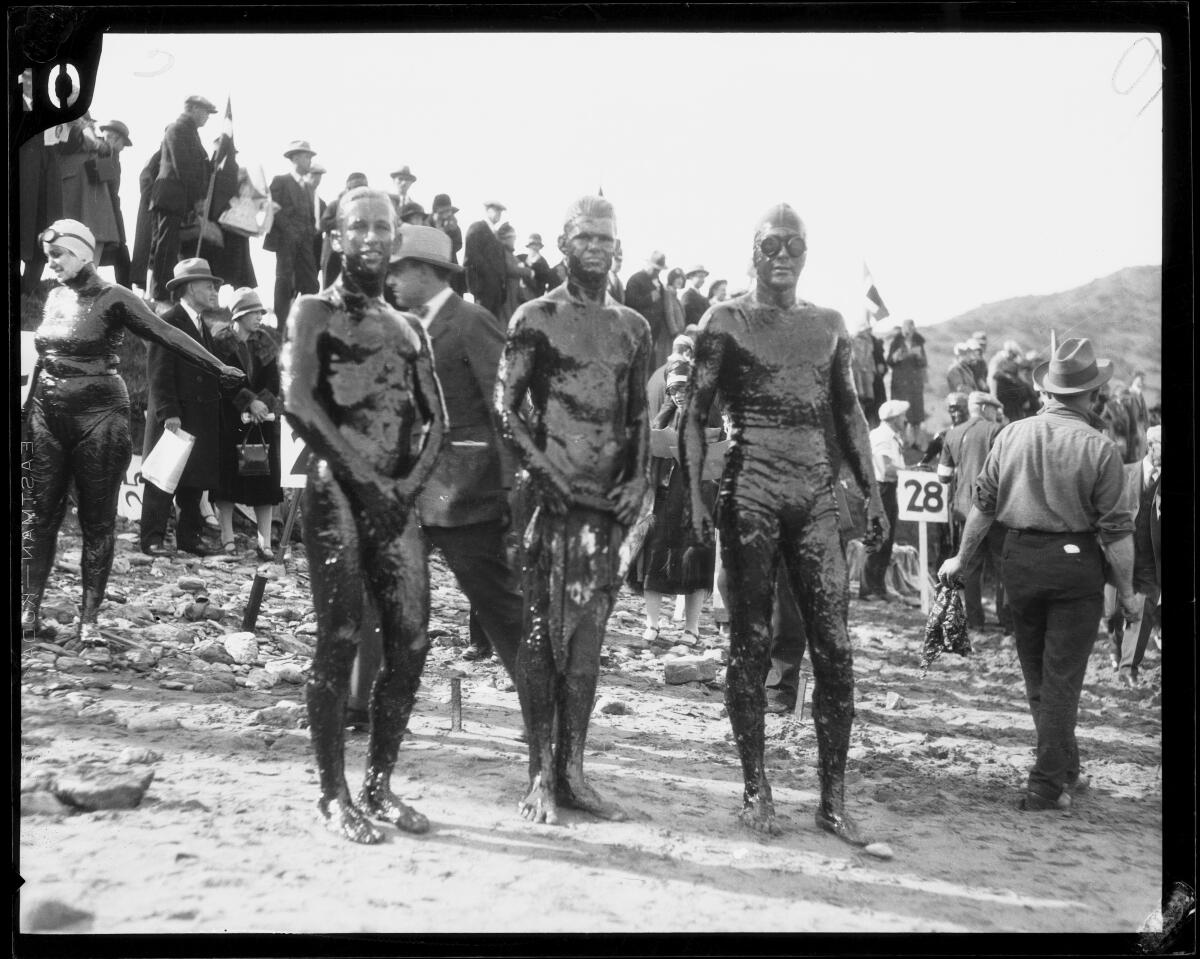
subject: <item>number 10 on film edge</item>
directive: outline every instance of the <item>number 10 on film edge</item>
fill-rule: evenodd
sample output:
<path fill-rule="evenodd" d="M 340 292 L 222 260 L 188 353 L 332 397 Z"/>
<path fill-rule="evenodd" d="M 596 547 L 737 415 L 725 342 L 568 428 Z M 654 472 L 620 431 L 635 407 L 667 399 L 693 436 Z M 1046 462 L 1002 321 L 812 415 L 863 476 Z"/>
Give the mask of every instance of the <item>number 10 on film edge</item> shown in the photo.
<path fill-rule="evenodd" d="M 938 479 L 935 474 L 921 471 L 898 471 L 897 480 L 898 520 L 933 523 L 949 523 L 949 485 Z"/>

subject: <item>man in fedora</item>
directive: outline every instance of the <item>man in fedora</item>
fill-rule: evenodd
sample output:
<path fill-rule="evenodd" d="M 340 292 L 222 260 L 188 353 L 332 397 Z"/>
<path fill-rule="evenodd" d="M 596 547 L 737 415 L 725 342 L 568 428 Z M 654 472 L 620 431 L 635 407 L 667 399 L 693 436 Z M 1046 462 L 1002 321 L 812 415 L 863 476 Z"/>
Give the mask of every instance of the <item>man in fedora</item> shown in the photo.
<path fill-rule="evenodd" d="M 1142 612 L 1133 592 L 1133 515 L 1123 495 L 1125 482 L 1121 458 L 1113 442 L 1097 428 L 1089 410 L 1098 390 L 1113 375 L 1110 361 L 1097 361 L 1089 339 L 1064 339 L 1051 360 L 1035 369 L 1034 382 L 1047 397 L 1041 414 L 1010 423 L 997 436 L 977 481 L 959 552 L 941 565 L 939 578 L 953 584 L 984 541 L 994 521 L 1006 526 L 1002 578 L 1037 738 L 1036 758 L 1020 807 L 1026 810 L 1064 809 L 1070 806 L 1070 792 L 1080 779 L 1080 760 L 1075 731 L 1081 687 L 1102 614 L 1106 559 L 1125 616 L 1132 621 Z"/>
<path fill-rule="evenodd" d="M 98 265 L 113 266 L 116 284 L 127 288 L 131 287 L 131 258 L 119 195 L 121 176 L 120 152 L 132 145 L 129 128 L 123 121 L 113 119 L 99 126 L 99 130 L 108 146 L 115 175 L 106 182 L 111 196 L 118 235 L 117 242 L 105 246 Z"/>
<path fill-rule="evenodd" d="M 319 289 L 315 245 L 320 212 L 319 200 L 309 176 L 315 152 L 306 140 L 292 141 L 282 155 L 294 164 L 292 172 L 274 177 L 270 185 L 270 197 L 278 206 L 271 228 L 264 240 L 263 250 L 276 253 L 276 276 L 274 288 L 274 309 L 277 322 L 284 331 L 291 303 L 296 295 L 316 293 Z"/>
<path fill-rule="evenodd" d="M 401 225 L 426 226 L 428 217 L 422 205 L 414 201 L 408 201 L 400 208 L 398 217 Z"/>
<path fill-rule="evenodd" d="M 417 177 L 411 173 L 409 165 L 405 164 L 396 170 L 392 171 L 390 175 L 397 192 L 392 195 L 392 201 L 398 213 L 403 210 L 404 206 L 409 202 L 408 194 L 412 184 L 416 182 Z"/>
<path fill-rule="evenodd" d="M 464 301 L 449 285 L 450 277 L 463 269 L 452 261 L 449 237 L 435 227 L 402 225 L 400 248 L 392 257 L 388 283 L 399 307 L 416 315 L 429 335 L 437 374 L 447 404 L 448 443 L 418 501 L 418 511 L 429 547 L 439 550 L 468 600 L 483 637 L 472 637 L 477 659 L 494 651 L 513 677 L 522 623 L 522 600 L 516 575 L 509 563 L 504 540 L 509 523 L 509 494 L 516 469 L 515 457 L 502 437 L 493 399 L 497 371 L 505 335 L 496 318 L 481 307 Z"/>
<path fill-rule="evenodd" d="M 660 274 L 667 266 L 665 253 L 654 251 L 643 269 L 633 274 L 626 284 L 624 303 L 641 314 L 649 323 L 653 340 L 652 369 L 664 364 L 671 350 L 673 339 L 682 329 L 674 330 L 669 327 L 665 295 Z"/>
<path fill-rule="evenodd" d="M 522 278 L 522 300 L 534 299 L 546 293 L 555 285 L 555 276 L 552 268 L 541 253 L 544 246 L 540 233 L 531 233 L 528 238 L 525 252 L 516 257 L 519 264 L 532 271 L 532 277 Z"/>
<path fill-rule="evenodd" d="M 204 520 L 199 507 L 204 490 L 220 488 L 221 387 L 219 379 L 160 346 L 149 343 L 147 357 L 148 396 L 143 457 L 148 456 L 166 429 L 174 432 L 182 429 L 196 438 L 174 496 L 145 481 L 139 536 L 141 552 L 154 556 L 169 555 L 164 543 L 172 501 L 177 505 L 176 545 L 179 550 L 203 556 L 213 551 L 203 541 Z M 217 308 L 217 292 L 223 280 L 213 275 L 206 259 L 192 258 L 179 261 L 165 285 L 176 304 L 161 317 L 213 353 L 213 340 L 202 318 L 205 312 Z"/>
<path fill-rule="evenodd" d="M 459 264 L 458 254 L 463 245 L 463 235 L 456 218 L 459 208 L 453 205 L 448 194 L 437 194 L 433 201 L 430 214 L 431 225 L 443 231 L 450 238 L 451 246 L 450 260 L 455 264 Z M 461 271 L 451 274 L 450 285 L 453 291 L 460 296 L 467 292 L 465 274 Z"/>
<path fill-rule="evenodd" d="M 340 271 L 342 262 L 341 254 L 333 246 L 333 234 L 336 230 L 339 206 L 346 193 L 358 187 L 365 187 L 369 185 L 366 175 L 360 172 L 354 172 L 347 177 L 345 188 L 333 203 L 324 205 L 319 227 L 322 237 L 321 255 L 319 262 L 322 272 L 323 286 L 328 287 L 336 278 Z"/>
<path fill-rule="evenodd" d="M 496 199 L 485 202 L 485 218 L 472 224 L 468 229 L 465 240 L 464 261 L 467 288 L 477 303 L 496 316 L 500 315 L 505 302 L 507 273 L 504 246 L 497 235 L 506 206 Z"/>
<path fill-rule="evenodd" d="M 685 326 L 699 324 L 701 318 L 710 305 L 708 298 L 700 291 L 709 273 L 702 265 L 695 265 L 690 268 L 685 275 L 686 286 L 680 298 L 684 313 Z"/>
<path fill-rule="evenodd" d="M 189 96 L 185 101 L 184 112 L 165 129 L 159 156 L 158 171 L 150 191 L 148 205 L 154 216 L 154 232 L 151 244 L 150 257 L 153 282 L 151 296 L 165 306 L 169 296 L 167 284 L 180 257 L 180 230 L 185 218 L 202 215 L 211 172 L 208 155 L 200 139 L 199 130 L 218 109 L 203 96 Z"/>

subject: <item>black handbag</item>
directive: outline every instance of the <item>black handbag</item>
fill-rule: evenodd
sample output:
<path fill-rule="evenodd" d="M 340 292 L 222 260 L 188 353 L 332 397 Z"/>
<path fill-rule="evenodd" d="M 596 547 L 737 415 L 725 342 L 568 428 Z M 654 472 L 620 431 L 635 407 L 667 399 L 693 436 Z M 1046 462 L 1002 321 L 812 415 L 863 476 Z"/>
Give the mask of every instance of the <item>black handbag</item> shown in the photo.
<path fill-rule="evenodd" d="M 237 446 L 237 467 L 238 475 L 242 477 L 265 476 L 270 475 L 269 454 L 269 446 L 266 442 L 250 443 L 250 431 L 248 431 L 245 439 Z M 261 425 L 256 423 L 259 441 L 264 440 Z"/>

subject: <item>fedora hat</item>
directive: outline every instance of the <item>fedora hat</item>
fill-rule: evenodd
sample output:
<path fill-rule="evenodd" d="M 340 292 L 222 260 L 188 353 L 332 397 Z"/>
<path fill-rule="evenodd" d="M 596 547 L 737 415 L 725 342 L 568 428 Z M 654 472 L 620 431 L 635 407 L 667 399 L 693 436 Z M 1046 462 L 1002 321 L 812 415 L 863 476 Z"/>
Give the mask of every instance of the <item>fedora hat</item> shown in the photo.
<path fill-rule="evenodd" d="M 448 194 L 439 194 L 435 196 L 432 205 L 432 212 L 437 213 L 442 212 L 447 210 L 452 213 L 458 212 L 459 208 L 453 205 Z"/>
<path fill-rule="evenodd" d="M 218 277 L 213 275 L 208 261 L 202 258 L 189 258 L 180 261 L 174 268 L 172 279 L 168 280 L 165 285 L 169 291 L 179 285 L 201 280 L 211 280 L 219 287 L 224 282 Z"/>
<path fill-rule="evenodd" d="M 405 179 L 411 182 L 416 182 L 417 177 L 411 173 L 410 166 L 406 164 L 389 174 L 393 178 L 400 178 Z"/>
<path fill-rule="evenodd" d="M 701 274 L 705 276 L 709 275 L 709 271 L 707 271 L 703 265 L 696 264 L 690 267 L 685 274 L 685 278 L 689 278 L 697 274 Z"/>
<path fill-rule="evenodd" d="M 311 156 L 316 154 L 316 151 L 312 149 L 308 141 L 302 140 L 293 140 L 283 154 L 284 157 L 290 159 L 295 153 L 307 153 Z"/>
<path fill-rule="evenodd" d="M 119 134 L 125 142 L 126 147 L 132 147 L 133 144 L 129 134 L 129 128 L 124 122 L 113 119 L 99 126 L 99 130 L 102 132 L 110 130 Z"/>
<path fill-rule="evenodd" d="M 451 238 L 443 231 L 433 227 L 402 224 L 399 233 L 400 239 L 398 249 L 390 256 L 390 262 L 394 264 L 410 259 L 430 264 L 455 272 L 462 272 L 462 267 L 451 260 Z"/>
<path fill-rule="evenodd" d="M 1087 392 L 1104 384 L 1112 377 L 1112 361 L 1096 359 L 1091 341 L 1086 338 L 1069 338 L 1059 344 L 1054 356 L 1051 360 L 1038 366 L 1032 375 L 1037 388 L 1051 394 L 1068 395 Z"/>
<path fill-rule="evenodd" d="M 235 291 L 235 298 L 231 308 L 231 319 L 235 321 L 247 314 L 255 312 L 266 312 L 266 309 L 255 289 L 246 287 Z"/>
<path fill-rule="evenodd" d="M 401 208 L 398 215 L 400 220 L 404 220 L 407 217 L 414 215 L 419 215 L 423 218 L 426 214 L 424 208 L 420 203 L 413 201 L 408 201 Z"/>

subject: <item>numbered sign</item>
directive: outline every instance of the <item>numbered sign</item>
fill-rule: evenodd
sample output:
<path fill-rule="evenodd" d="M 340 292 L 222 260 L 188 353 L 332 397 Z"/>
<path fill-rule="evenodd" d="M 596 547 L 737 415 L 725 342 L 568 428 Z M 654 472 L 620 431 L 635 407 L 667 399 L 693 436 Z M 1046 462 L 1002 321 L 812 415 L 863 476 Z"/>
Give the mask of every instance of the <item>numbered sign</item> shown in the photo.
<path fill-rule="evenodd" d="M 281 443 L 280 447 L 281 465 L 281 487 L 285 489 L 300 489 L 305 487 L 310 454 L 305 443 L 295 432 L 290 423 L 285 419 L 280 421 Z"/>
<path fill-rule="evenodd" d="M 949 523 L 949 485 L 939 480 L 934 473 L 918 471 L 898 471 L 897 480 L 898 519 L 904 521 L 935 523 Z"/>

